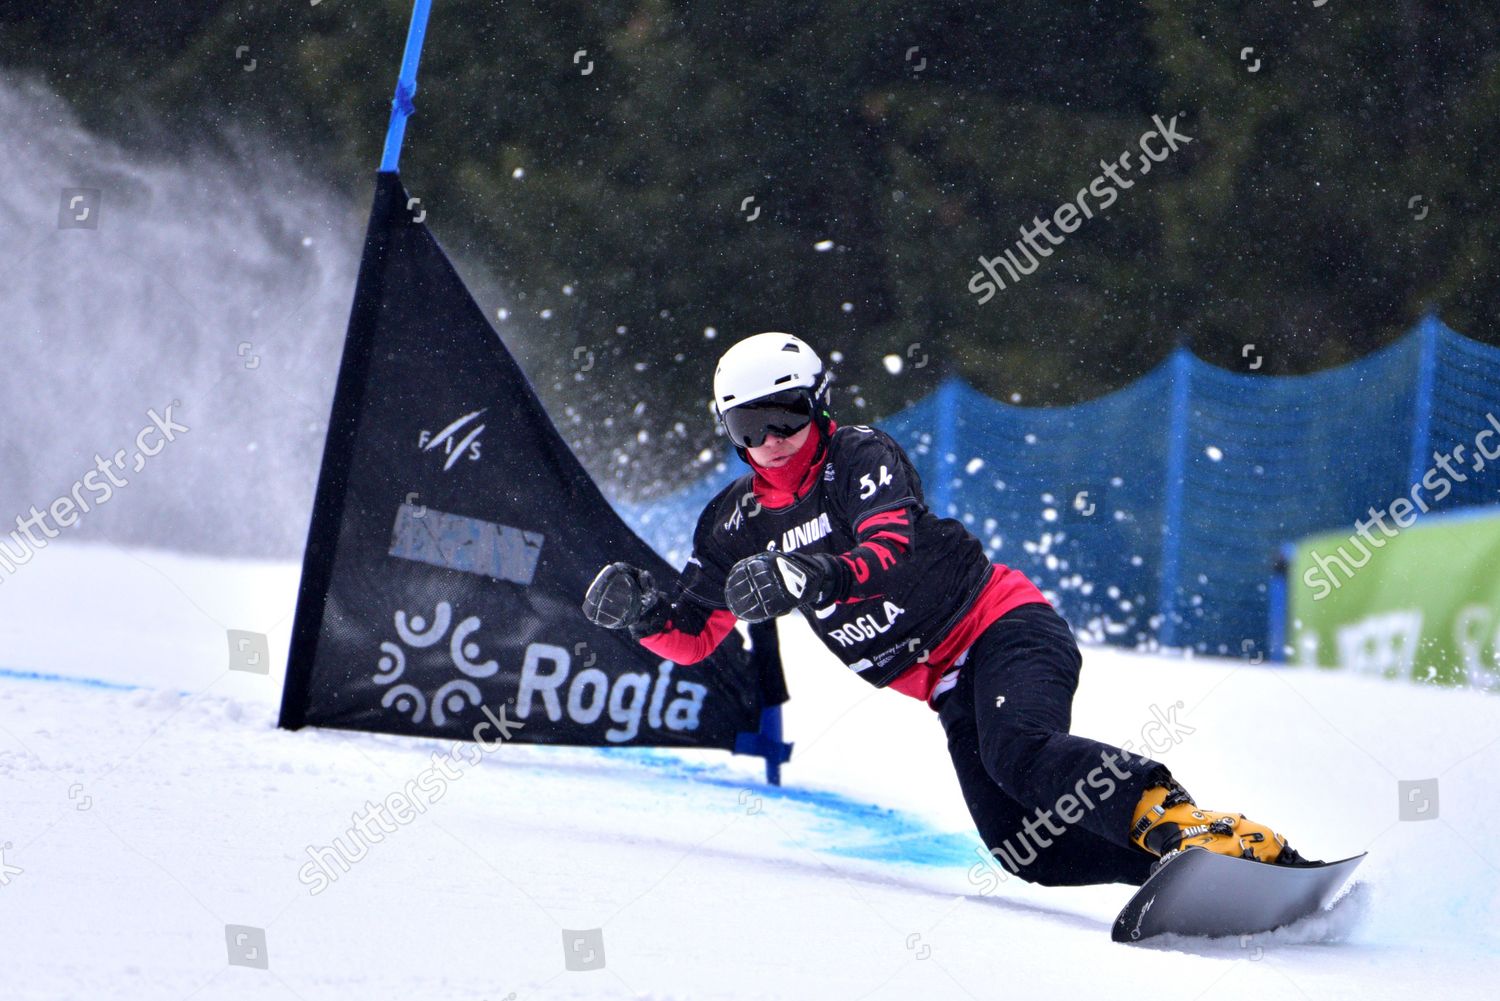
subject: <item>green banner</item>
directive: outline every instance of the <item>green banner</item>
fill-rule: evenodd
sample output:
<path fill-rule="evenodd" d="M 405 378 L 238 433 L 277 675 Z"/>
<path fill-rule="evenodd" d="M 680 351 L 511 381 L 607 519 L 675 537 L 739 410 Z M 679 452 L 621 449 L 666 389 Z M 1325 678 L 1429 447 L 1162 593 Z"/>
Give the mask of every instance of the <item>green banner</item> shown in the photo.
<path fill-rule="evenodd" d="M 1405 529 L 1359 522 L 1354 533 L 1317 535 L 1297 543 L 1288 578 L 1288 638 L 1293 662 L 1437 684 L 1500 690 L 1500 515 L 1488 512 L 1482 515 L 1431 516 Z"/>

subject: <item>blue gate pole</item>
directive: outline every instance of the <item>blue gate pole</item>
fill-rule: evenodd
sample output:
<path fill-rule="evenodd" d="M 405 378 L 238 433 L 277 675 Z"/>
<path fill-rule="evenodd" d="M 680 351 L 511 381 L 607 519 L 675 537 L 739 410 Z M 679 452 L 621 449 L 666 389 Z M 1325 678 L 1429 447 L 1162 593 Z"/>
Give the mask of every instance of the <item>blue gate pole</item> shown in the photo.
<path fill-rule="evenodd" d="M 414 111 L 413 99 L 417 89 L 417 72 L 432 0 L 414 0 L 414 4 L 401 67 L 392 104 L 392 111 L 384 146 L 380 172 L 397 172 L 400 153 L 407 119 Z"/>
<path fill-rule="evenodd" d="M 953 516 L 949 509 L 952 496 L 951 480 L 953 474 L 947 457 L 950 453 L 956 455 L 957 400 L 960 386 L 959 378 L 950 376 L 940 386 L 936 394 L 935 433 L 934 437 L 935 481 L 930 485 L 931 507 L 940 519 Z"/>
<path fill-rule="evenodd" d="M 1288 578 L 1296 558 L 1296 546 L 1292 542 L 1281 545 L 1277 568 L 1270 577 L 1268 587 L 1268 609 L 1269 613 L 1268 632 L 1269 660 L 1273 663 L 1284 663 L 1288 660 L 1287 647 L 1290 591 Z"/>
<path fill-rule="evenodd" d="M 1177 644 L 1176 597 L 1180 567 L 1181 538 L 1184 506 L 1192 355 L 1186 347 L 1177 347 L 1171 358 L 1171 394 L 1167 433 L 1167 451 L 1165 467 L 1165 491 L 1163 512 L 1161 572 L 1158 606 L 1163 619 L 1158 639 L 1161 646 L 1173 646 Z"/>
<path fill-rule="evenodd" d="M 782 718 L 781 707 L 778 705 L 765 708 L 762 713 L 761 731 L 767 741 L 769 753 L 765 755 L 766 767 L 766 778 L 769 785 L 781 785 L 780 768 L 781 764 L 785 759 L 780 756 L 780 749 L 785 746 L 782 741 Z"/>
<path fill-rule="evenodd" d="M 1421 321 L 1416 331 L 1418 342 L 1418 360 L 1408 485 L 1419 484 L 1429 466 L 1429 455 L 1435 378 L 1438 319 L 1429 312 Z"/>

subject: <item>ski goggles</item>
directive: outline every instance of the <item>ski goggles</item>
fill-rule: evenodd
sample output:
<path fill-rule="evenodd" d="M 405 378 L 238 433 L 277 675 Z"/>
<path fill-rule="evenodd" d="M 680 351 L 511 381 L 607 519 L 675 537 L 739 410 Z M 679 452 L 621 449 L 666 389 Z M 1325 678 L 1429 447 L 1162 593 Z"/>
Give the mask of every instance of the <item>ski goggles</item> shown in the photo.
<path fill-rule="evenodd" d="M 744 448 L 759 447 L 769 434 L 784 438 L 794 435 L 810 423 L 813 416 L 813 401 L 806 390 L 794 389 L 780 392 L 734 407 L 720 415 L 726 432 L 735 445 Z"/>

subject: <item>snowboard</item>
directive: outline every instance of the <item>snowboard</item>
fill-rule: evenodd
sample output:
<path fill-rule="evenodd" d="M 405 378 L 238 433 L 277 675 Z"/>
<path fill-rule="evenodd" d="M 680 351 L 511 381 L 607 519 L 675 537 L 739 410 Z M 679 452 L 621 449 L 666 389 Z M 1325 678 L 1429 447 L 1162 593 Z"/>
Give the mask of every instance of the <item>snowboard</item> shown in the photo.
<path fill-rule="evenodd" d="M 1121 943 L 1139 942 L 1166 933 L 1207 938 L 1267 932 L 1325 908 L 1363 859 L 1365 853 L 1338 861 L 1297 866 L 1274 865 L 1218 854 L 1199 847 L 1189 847 L 1162 864 L 1135 893 L 1114 922 L 1112 940 Z"/>

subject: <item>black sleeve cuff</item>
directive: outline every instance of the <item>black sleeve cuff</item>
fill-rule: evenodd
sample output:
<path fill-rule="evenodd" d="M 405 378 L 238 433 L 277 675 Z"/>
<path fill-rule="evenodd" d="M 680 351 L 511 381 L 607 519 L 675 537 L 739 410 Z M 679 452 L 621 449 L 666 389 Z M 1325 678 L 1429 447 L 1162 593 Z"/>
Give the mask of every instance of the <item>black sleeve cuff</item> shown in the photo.
<path fill-rule="evenodd" d="M 662 632 L 671 618 L 672 610 L 672 603 L 668 601 L 665 595 L 658 594 L 658 598 L 649 611 L 645 612 L 636 622 L 629 627 L 629 634 L 636 640 Z"/>
<path fill-rule="evenodd" d="M 848 598 L 853 585 L 853 573 L 848 563 L 838 556 L 819 554 L 813 557 L 818 563 L 824 574 L 824 581 L 818 595 L 817 604 L 822 607 L 836 601 L 841 601 Z"/>

